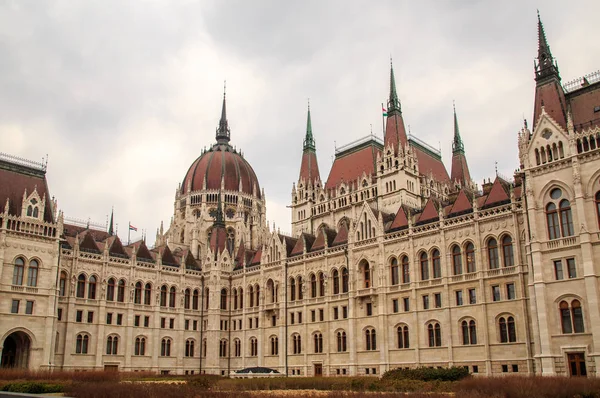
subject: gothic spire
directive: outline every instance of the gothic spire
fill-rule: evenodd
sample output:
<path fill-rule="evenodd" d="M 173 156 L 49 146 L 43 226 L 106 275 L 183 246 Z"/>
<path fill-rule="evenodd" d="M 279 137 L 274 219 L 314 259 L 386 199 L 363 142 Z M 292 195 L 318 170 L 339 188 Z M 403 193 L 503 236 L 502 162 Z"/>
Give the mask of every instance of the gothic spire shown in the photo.
<path fill-rule="evenodd" d="M 464 146 L 461 138 L 458 124 L 456 111 L 455 106 L 453 103 L 454 113 L 454 136 L 452 148 L 453 150 L 453 154 L 458 153 L 464 153 Z"/>
<path fill-rule="evenodd" d="M 389 97 L 387 105 L 388 106 L 387 113 L 389 116 L 392 111 L 397 111 L 401 112 L 401 107 L 400 102 L 397 95 L 395 79 L 392 61 L 390 57 L 390 88 Z"/>
<path fill-rule="evenodd" d="M 314 138 L 312 132 L 311 113 L 310 112 L 310 101 L 308 104 L 307 122 L 306 127 L 306 133 L 305 138 L 303 144 L 303 151 L 305 151 L 310 150 L 315 151 L 315 143 Z"/>
<path fill-rule="evenodd" d="M 538 54 L 537 63 L 535 64 L 536 80 L 537 82 L 547 77 L 556 77 L 560 80 L 559 70 L 556 62 L 552 55 L 549 45 L 547 41 L 542 21 L 538 9 Z"/>
<path fill-rule="evenodd" d="M 230 140 L 230 130 L 228 124 L 226 113 L 226 87 L 224 84 L 224 90 L 222 108 L 221 116 L 218 127 L 216 131 L 216 138 L 218 143 L 228 143 Z"/>
<path fill-rule="evenodd" d="M 221 191 L 219 191 L 218 196 L 218 200 L 216 213 L 215 220 L 213 224 L 214 227 L 225 227 L 224 217 L 221 198 Z"/>
<path fill-rule="evenodd" d="M 109 226 L 108 233 L 110 236 L 114 235 L 113 218 L 114 220 L 114 207 L 111 211 L 111 214 Z"/>

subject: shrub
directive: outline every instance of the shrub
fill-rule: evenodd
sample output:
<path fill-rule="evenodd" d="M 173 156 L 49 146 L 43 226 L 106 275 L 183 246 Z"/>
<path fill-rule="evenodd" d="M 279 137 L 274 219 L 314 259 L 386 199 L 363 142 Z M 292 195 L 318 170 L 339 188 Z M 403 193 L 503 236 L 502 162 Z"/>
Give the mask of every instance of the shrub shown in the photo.
<path fill-rule="evenodd" d="M 600 379 L 594 378 L 577 378 L 557 377 L 535 376 L 506 376 L 502 377 L 472 378 L 461 381 L 455 385 L 456 394 L 461 396 L 465 393 L 473 392 L 483 395 L 513 398 L 570 398 L 574 397 L 587 398 L 600 398 Z"/>
<path fill-rule="evenodd" d="M 56 393 L 63 392 L 65 386 L 61 384 L 55 384 L 35 382 L 15 382 L 13 383 L 9 383 L 3 386 L 1 391 L 23 393 L 35 394 Z"/>
<path fill-rule="evenodd" d="M 203 390 L 207 390 L 211 389 L 215 386 L 217 382 L 223 378 L 217 375 L 198 375 L 196 376 L 192 376 L 187 379 L 187 383 L 195 388 Z"/>
<path fill-rule="evenodd" d="M 439 368 L 419 367 L 417 368 L 401 369 L 399 368 L 385 372 L 382 377 L 383 380 L 399 380 L 406 379 L 411 380 L 432 381 L 436 380 L 441 381 L 457 381 L 465 378 L 469 376 L 469 372 L 468 369 L 461 367 Z"/>

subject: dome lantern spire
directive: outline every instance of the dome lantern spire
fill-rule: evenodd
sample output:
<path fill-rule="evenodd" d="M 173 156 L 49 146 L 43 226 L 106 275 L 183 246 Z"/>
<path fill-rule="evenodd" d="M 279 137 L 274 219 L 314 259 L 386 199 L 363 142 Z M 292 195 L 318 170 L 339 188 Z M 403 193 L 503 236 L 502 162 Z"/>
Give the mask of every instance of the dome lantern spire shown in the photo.
<path fill-rule="evenodd" d="M 227 144 L 230 140 L 230 131 L 226 114 L 226 82 L 224 82 L 224 88 L 222 108 L 221 116 L 218 127 L 216 131 L 216 139 L 218 143 L 222 143 Z"/>

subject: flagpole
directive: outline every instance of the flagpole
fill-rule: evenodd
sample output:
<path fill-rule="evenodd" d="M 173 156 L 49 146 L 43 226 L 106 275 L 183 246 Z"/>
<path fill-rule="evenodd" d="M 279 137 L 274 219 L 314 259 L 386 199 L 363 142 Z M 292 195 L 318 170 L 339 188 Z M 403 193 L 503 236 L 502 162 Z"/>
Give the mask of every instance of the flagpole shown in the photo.
<path fill-rule="evenodd" d="M 131 225 L 129 220 L 128 225 L 128 246 L 130 243 L 130 237 Z"/>

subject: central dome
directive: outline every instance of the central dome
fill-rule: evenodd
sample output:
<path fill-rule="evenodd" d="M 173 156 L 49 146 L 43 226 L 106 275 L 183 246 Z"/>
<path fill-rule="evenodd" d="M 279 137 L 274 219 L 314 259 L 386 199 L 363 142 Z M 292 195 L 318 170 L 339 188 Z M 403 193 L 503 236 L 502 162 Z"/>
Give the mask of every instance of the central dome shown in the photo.
<path fill-rule="evenodd" d="M 226 99 L 224 94 L 221 117 L 216 132 L 217 143 L 197 158 L 188 170 L 181 186 L 181 193 L 186 193 L 189 188 L 191 192 L 205 189 L 216 190 L 238 191 L 251 196 L 255 193 L 257 197 L 261 199 L 261 192 L 257 177 L 249 163 L 234 149 L 229 145 L 230 137 L 230 131 L 226 115 Z M 224 180 L 224 187 L 220 185 Z"/>
<path fill-rule="evenodd" d="M 221 181 L 224 180 L 224 190 L 231 191 L 239 191 L 252 196 L 256 191 L 256 195 L 259 199 L 261 195 L 259 183 L 254 171 L 248 162 L 228 144 L 217 143 L 209 150 L 197 158 L 190 167 L 186 174 L 181 187 L 181 193 L 187 192 L 189 186 L 190 191 L 196 191 L 204 189 L 215 190 L 221 189 Z M 206 187 L 204 187 L 204 181 L 206 181 Z"/>

